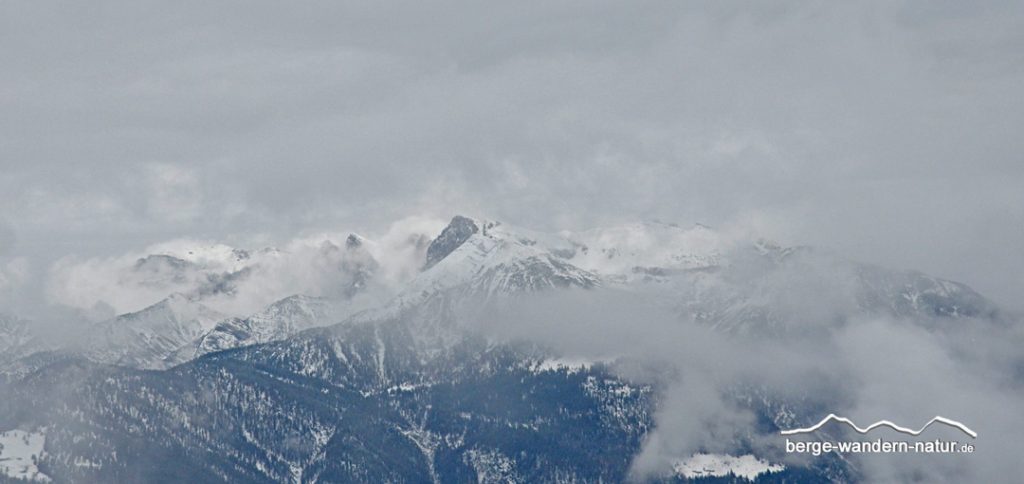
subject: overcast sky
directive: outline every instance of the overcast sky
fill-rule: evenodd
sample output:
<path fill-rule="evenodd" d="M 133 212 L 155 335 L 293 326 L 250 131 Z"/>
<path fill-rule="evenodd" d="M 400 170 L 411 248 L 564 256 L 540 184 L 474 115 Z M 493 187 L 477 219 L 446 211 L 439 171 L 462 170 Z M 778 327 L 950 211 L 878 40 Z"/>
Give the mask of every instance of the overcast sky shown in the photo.
<path fill-rule="evenodd" d="M 305 231 L 345 229 L 373 231 L 407 215 L 477 214 L 539 229 L 575 229 L 642 219 L 748 227 L 784 243 L 826 246 L 861 260 L 922 271 L 968 283 L 1005 306 L 1020 309 L 1024 283 L 1024 12 L 1020 2 L 804 2 L 785 5 L 709 2 L 365 3 L 133 2 L 4 2 L 0 8 L 0 263 L 0 282 L 43 271 L 54 258 L 69 254 L 116 254 L 180 236 L 216 240 L 284 239 Z"/>

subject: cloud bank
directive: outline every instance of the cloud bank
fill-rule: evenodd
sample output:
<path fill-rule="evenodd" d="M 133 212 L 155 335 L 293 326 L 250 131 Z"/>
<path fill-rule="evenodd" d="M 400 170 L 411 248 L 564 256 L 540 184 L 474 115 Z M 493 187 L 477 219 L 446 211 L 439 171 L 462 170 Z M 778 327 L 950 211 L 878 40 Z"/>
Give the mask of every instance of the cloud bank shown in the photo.
<path fill-rule="evenodd" d="M 568 360 L 611 362 L 612 370 L 635 381 L 656 383 L 660 393 L 654 428 L 632 465 L 634 477 L 670 474 L 673 464 L 696 453 L 723 453 L 744 449 L 772 462 L 798 466 L 813 465 L 818 458 L 784 452 L 785 437 L 764 428 L 758 412 L 766 398 L 802 419 L 815 422 L 831 412 L 865 423 L 887 418 L 916 428 L 939 414 L 964 422 L 979 434 L 976 453 L 968 455 L 847 455 L 862 478 L 870 482 L 928 481 L 933 482 L 998 481 L 1019 471 L 1015 458 L 1023 449 L 1019 436 L 1024 432 L 1024 417 L 1005 411 L 1024 404 L 1024 381 L 1019 370 L 1024 362 L 1018 350 L 1024 339 L 1019 327 L 966 319 L 940 329 L 923 321 L 870 316 L 840 309 L 849 318 L 842 324 L 819 319 L 817 331 L 802 325 L 786 335 L 724 333 L 629 291 L 605 289 L 528 297 L 512 305 L 503 316 L 467 317 L 476 328 L 498 339 L 535 341 L 548 346 Z M 808 301 L 803 307 L 791 307 L 786 310 L 813 319 L 820 313 L 816 303 L 822 291 L 809 292 L 791 284 L 794 299 Z M 954 430 L 933 426 L 921 438 L 965 441 L 966 437 Z M 882 429 L 873 431 L 869 437 L 904 441 L 908 437 Z M 842 437 L 843 428 L 828 428 L 831 438 L 857 440 L 861 436 Z"/>
<path fill-rule="evenodd" d="M 436 232 L 443 221 L 413 216 L 394 222 L 377 240 L 350 233 L 319 234 L 290 239 L 280 247 L 268 247 L 252 250 L 222 244 L 183 239 L 166 242 L 117 256 L 88 258 L 64 257 L 51 266 L 47 279 L 47 297 L 51 304 L 74 309 L 101 319 L 142 309 L 161 300 L 169 294 L 178 293 L 202 299 L 204 305 L 227 315 L 244 317 L 279 299 L 296 294 L 343 299 L 357 297 L 366 305 L 380 302 L 391 294 L 399 284 L 411 278 L 421 267 L 430 233 Z"/>
<path fill-rule="evenodd" d="M 282 242 L 303 231 L 384 230 L 381 221 L 420 212 L 444 219 L 471 208 L 499 219 L 543 229 L 583 228 L 643 219 L 713 224 L 752 223 L 783 243 L 829 246 L 860 259 L 920 270 L 968 283 L 1006 305 L 1018 305 L 1024 260 L 1014 248 L 1024 246 L 1024 164 L 1020 164 L 1024 71 L 1024 13 L 1015 2 L 907 2 L 752 5 L 728 1 L 705 5 L 672 2 L 484 5 L 460 2 L 363 6 L 342 2 L 314 2 L 297 9 L 260 1 L 245 6 L 116 2 L 101 10 L 27 3 L 4 5 L 0 114 L 5 155 L 0 159 L 0 206 L 17 238 L 16 255 L 45 259 L 39 270 L 64 255 L 109 256 L 172 239 L 221 240 L 262 235 Z"/>

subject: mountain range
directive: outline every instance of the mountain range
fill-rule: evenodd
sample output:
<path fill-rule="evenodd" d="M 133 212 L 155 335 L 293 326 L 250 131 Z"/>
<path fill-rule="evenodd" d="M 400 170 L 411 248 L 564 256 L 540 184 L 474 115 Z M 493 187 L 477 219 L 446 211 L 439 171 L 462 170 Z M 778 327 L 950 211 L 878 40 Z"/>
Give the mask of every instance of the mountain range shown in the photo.
<path fill-rule="evenodd" d="M 44 442 L 18 472 L 0 472 L 0 479 L 65 482 L 618 482 L 637 477 L 633 462 L 653 430 L 665 390 L 660 378 L 634 377 L 622 368 L 643 363 L 634 359 L 576 360 L 544 341 L 496 337 L 474 324 L 481 319 L 516 325 L 516 309 L 538 294 L 625 294 L 680 321 L 727 335 L 771 339 L 834 331 L 866 317 L 883 316 L 934 331 L 960 324 L 1008 325 L 998 307 L 967 286 L 912 271 L 897 271 L 852 261 L 826 251 L 729 236 L 708 227 L 645 223 L 579 232 L 543 233 L 488 220 L 457 216 L 420 251 L 414 275 L 398 282 L 382 280 L 380 262 L 365 249 L 371 241 L 354 234 L 340 244 L 324 244 L 326 269 L 339 275 L 330 290 L 318 295 L 293 294 L 250 314 L 224 314 L 208 305 L 212 298 L 230 297 L 236 284 L 260 268 L 259 257 L 239 249 L 224 252 L 234 265 L 214 277 L 196 277 L 193 262 L 167 254 L 150 254 L 133 267 L 148 280 L 179 281 L 175 291 L 149 306 L 93 324 L 79 342 L 57 345 L 31 333 L 30 322 L 10 316 L 0 319 L 0 429 L 27 437 L 0 441 L 0 463 L 23 441 Z M 679 455 L 677 464 L 660 474 L 640 476 L 653 481 L 855 481 L 860 477 L 855 463 L 830 457 L 806 466 L 780 465 L 777 455 L 754 455 L 750 441 L 737 441 L 728 455 Z M 736 385 L 731 398 L 757 416 L 756 434 L 813 423 L 817 403 L 777 396 L 769 389 L 744 383 Z"/>

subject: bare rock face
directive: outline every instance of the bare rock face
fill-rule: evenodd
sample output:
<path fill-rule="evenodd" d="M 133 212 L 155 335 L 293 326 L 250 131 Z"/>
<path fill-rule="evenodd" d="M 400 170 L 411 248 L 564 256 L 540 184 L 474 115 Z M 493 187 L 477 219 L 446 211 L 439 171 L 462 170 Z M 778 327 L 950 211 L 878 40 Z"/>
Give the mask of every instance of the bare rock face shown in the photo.
<path fill-rule="evenodd" d="M 448 225 L 437 238 L 432 241 L 427 250 L 425 269 L 431 267 L 439 261 L 443 259 L 460 246 L 474 234 L 480 230 L 477 224 L 471 219 L 461 216 L 455 216 Z"/>

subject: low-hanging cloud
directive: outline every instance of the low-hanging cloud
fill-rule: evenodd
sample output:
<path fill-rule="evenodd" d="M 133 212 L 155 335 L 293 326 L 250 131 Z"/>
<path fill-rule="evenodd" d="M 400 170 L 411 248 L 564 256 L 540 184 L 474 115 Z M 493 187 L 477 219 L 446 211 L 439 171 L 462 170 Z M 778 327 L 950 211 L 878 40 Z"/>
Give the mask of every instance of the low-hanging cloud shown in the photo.
<path fill-rule="evenodd" d="M 564 358 L 614 362 L 610 367 L 624 377 L 656 384 L 659 394 L 654 426 L 632 468 L 634 478 L 668 474 L 674 463 L 697 452 L 724 453 L 744 448 L 773 462 L 799 466 L 814 464 L 812 457 L 783 453 L 784 437 L 759 431 L 757 409 L 762 396 L 798 409 L 825 413 L 795 417 L 815 422 L 831 411 L 865 425 L 885 418 L 916 429 L 936 415 L 958 419 L 979 433 L 974 454 L 923 456 L 901 454 L 848 456 L 861 476 L 869 481 L 996 482 L 1019 471 L 1015 458 L 1024 448 L 1019 436 L 1024 432 L 1024 417 L 1006 411 L 1024 405 L 1024 382 L 1019 371 L 1024 362 L 1018 350 L 1024 339 L 1018 327 L 968 319 L 955 320 L 955 325 L 936 326 L 926 321 L 862 314 L 845 307 L 846 318 L 840 325 L 833 319 L 821 320 L 816 331 L 803 324 L 782 335 L 754 331 L 744 334 L 716 331 L 668 307 L 659 307 L 640 294 L 613 289 L 527 295 L 497 313 L 475 313 L 466 319 L 484 333 L 501 339 L 534 341 L 550 347 Z M 806 308 L 790 307 L 787 313 L 816 317 L 820 310 L 813 301 L 822 291 L 810 292 L 793 285 L 793 300 L 807 295 Z M 942 429 L 931 428 L 923 438 L 965 439 Z M 895 439 L 901 436 L 882 431 L 877 435 Z M 752 396 L 754 405 L 744 404 Z"/>
<path fill-rule="evenodd" d="M 173 293 L 180 293 L 200 299 L 204 305 L 233 316 L 245 316 L 279 299 L 296 294 L 342 299 L 356 298 L 364 305 L 378 304 L 400 285 L 420 270 L 429 238 L 444 222 L 424 217 L 411 217 L 394 222 L 377 240 L 345 232 L 303 236 L 286 241 L 279 247 L 244 249 L 221 244 L 190 240 L 173 240 L 114 257 L 88 258 L 67 257 L 57 261 L 50 269 L 47 278 L 47 292 L 50 303 L 88 312 L 104 307 L 117 314 L 139 310 Z"/>

